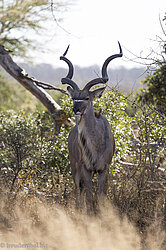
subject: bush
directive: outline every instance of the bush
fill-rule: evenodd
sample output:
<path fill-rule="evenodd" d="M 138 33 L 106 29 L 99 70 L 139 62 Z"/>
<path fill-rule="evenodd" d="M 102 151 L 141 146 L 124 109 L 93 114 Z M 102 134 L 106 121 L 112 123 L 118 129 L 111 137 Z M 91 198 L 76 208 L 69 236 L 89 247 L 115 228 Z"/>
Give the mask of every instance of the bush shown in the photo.
<path fill-rule="evenodd" d="M 131 221 L 135 222 L 141 231 L 143 231 L 155 221 L 162 221 L 162 226 L 166 227 L 166 205 L 165 201 L 166 193 L 166 185 L 165 181 L 166 177 L 165 151 L 166 145 L 166 128 L 164 118 L 149 107 L 144 106 L 143 110 L 138 110 L 133 120 L 133 126 L 137 132 L 137 135 L 134 139 L 130 149 L 130 157 L 128 158 L 129 162 L 122 163 L 119 173 L 112 177 L 109 193 L 110 198 L 119 210 L 121 214 L 127 214 Z"/>
<path fill-rule="evenodd" d="M 48 113 L 46 112 L 37 113 L 26 115 L 22 112 L 17 112 L 9 111 L 5 113 L 0 113 L 0 156 L 1 160 L 0 164 L 1 172 L 1 180 L 3 184 L 10 188 L 10 192 L 14 192 L 16 194 L 21 190 L 30 192 L 42 191 L 50 194 L 54 193 L 56 195 L 64 178 L 70 178 L 70 175 L 67 146 L 67 132 L 66 128 L 62 127 L 61 132 L 57 135 L 55 134 L 53 121 Z M 63 191 L 67 187 L 61 187 Z"/>

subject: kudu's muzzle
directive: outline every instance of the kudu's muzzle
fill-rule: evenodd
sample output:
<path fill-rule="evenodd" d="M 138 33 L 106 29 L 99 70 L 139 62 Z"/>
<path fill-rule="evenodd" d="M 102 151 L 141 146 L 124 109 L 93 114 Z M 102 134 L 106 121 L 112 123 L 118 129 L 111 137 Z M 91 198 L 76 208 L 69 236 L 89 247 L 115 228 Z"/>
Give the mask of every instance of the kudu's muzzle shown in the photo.
<path fill-rule="evenodd" d="M 82 115 L 84 112 L 85 108 L 84 101 L 82 100 L 74 100 L 73 107 L 73 111 L 74 115 Z"/>

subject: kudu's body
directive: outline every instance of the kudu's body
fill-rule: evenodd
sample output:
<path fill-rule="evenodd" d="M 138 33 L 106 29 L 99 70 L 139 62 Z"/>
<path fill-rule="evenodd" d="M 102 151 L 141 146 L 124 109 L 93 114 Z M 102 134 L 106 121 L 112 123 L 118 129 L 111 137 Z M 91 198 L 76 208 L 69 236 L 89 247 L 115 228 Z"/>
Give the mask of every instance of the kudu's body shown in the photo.
<path fill-rule="evenodd" d="M 76 83 L 71 80 L 73 73 L 73 66 L 69 60 L 65 56 L 68 49 L 60 59 L 65 61 L 69 66 L 69 72 L 66 78 L 62 78 L 62 83 L 70 85 L 67 89 L 69 93 L 73 100 L 73 112 L 76 118 L 76 125 L 70 132 L 68 140 L 69 156 L 71 164 L 72 175 L 76 186 L 77 198 L 76 197 L 77 206 L 80 206 L 82 202 L 84 191 L 86 194 L 87 208 L 91 210 L 93 202 L 92 185 L 92 180 L 94 173 L 98 173 L 98 195 L 106 194 L 107 188 L 107 182 L 109 171 L 109 165 L 111 161 L 114 154 L 115 147 L 115 143 L 113 134 L 112 134 L 110 125 L 105 117 L 100 113 L 96 114 L 93 109 L 93 105 L 92 102 L 94 98 L 100 98 L 105 89 L 105 86 L 90 92 L 90 88 L 95 85 L 101 83 L 105 84 L 108 80 L 107 69 L 108 63 L 115 58 L 122 56 L 122 51 L 119 43 L 120 53 L 112 56 L 108 58 L 104 63 L 102 69 L 102 78 L 98 78 L 91 81 L 85 86 L 83 90 L 79 89 Z"/>
<path fill-rule="evenodd" d="M 77 206 L 81 205 L 83 197 L 84 190 L 86 192 L 87 204 L 88 206 L 92 207 L 93 196 L 92 195 L 92 180 L 94 173 L 99 173 L 98 182 L 98 187 L 99 195 L 106 194 L 107 188 L 107 181 L 109 168 L 114 152 L 115 148 L 115 144 L 113 135 L 111 131 L 111 127 L 105 117 L 100 114 L 100 116 L 96 118 L 92 105 L 86 112 L 86 114 L 81 117 L 78 123 L 71 131 L 68 138 L 69 154 L 71 164 L 72 174 L 76 186 L 77 198 Z"/>

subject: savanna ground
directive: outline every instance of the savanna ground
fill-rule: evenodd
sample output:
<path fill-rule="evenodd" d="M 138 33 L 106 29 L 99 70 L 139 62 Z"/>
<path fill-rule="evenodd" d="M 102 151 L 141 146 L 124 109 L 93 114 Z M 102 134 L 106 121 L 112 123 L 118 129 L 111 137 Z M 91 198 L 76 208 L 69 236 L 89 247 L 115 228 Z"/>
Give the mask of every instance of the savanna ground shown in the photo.
<path fill-rule="evenodd" d="M 70 128 L 62 127 L 59 135 L 55 134 L 53 121 L 47 112 L 39 112 L 28 114 L 22 112 L 6 111 L 0 113 L 0 198 L 0 248 L 5 249 L 11 248 L 16 249 L 67 249 L 115 249 L 119 250 L 131 249 L 164 250 L 166 245 L 166 185 L 165 140 L 166 131 L 164 118 L 149 107 L 137 111 L 133 117 L 126 114 L 127 101 L 115 91 L 108 91 L 101 99 L 94 102 L 95 110 L 101 105 L 103 114 L 106 115 L 112 127 L 116 142 L 116 152 L 110 168 L 109 188 L 107 198 L 100 205 L 99 214 L 90 217 L 86 213 L 86 209 L 80 212 L 75 209 L 75 200 L 74 187 L 70 170 L 70 164 L 68 159 L 67 138 Z M 71 101 L 63 97 L 61 104 L 68 116 L 72 118 L 71 110 Z M 93 182 L 94 190 L 98 187 L 96 177 Z"/>

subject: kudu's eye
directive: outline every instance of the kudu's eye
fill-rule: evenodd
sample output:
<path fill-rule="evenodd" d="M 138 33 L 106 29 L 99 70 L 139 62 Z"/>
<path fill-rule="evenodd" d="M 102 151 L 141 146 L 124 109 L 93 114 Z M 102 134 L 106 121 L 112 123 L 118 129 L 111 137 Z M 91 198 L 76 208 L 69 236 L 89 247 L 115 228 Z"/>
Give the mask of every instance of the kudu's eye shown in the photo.
<path fill-rule="evenodd" d="M 89 100 L 91 98 L 87 97 L 86 96 L 85 100 Z"/>

